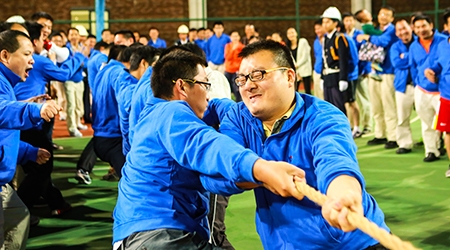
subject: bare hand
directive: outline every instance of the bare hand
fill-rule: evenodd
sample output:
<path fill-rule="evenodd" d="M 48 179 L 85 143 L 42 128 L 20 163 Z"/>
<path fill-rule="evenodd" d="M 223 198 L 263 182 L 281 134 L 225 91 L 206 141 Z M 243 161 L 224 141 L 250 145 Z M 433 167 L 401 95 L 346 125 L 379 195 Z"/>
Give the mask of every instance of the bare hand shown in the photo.
<path fill-rule="evenodd" d="M 430 82 L 434 83 L 438 82 L 436 80 L 435 72 L 432 70 L 428 68 L 424 71 L 425 76 Z"/>
<path fill-rule="evenodd" d="M 86 46 L 82 46 L 80 50 L 80 51 L 85 57 L 89 57 L 90 53 L 90 49 L 87 47 Z"/>
<path fill-rule="evenodd" d="M 404 59 L 404 53 L 401 53 L 400 56 L 401 59 Z"/>
<path fill-rule="evenodd" d="M 369 40 L 370 36 L 365 34 L 361 34 L 356 37 L 356 38 L 358 42 L 361 42 L 365 40 Z"/>
<path fill-rule="evenodd" d="M 268 161 L 260 159 L 255 162 L 253 169 L 253 174 L 255 178 L 259 181 L 263 182 L 264 186 L 265 187 L 274 193 L 284 197 L 292 196 L 300 200 L 304 199 L 304 195 L 299 192 L 296 188 L 294 181 L 294 177 L 296 176 L 306 182 L 305 177 L 305 172 L 301 169 L 295 166 L 285 162 Z"/>
<path fill-rule="evenodd" d="M 56 53 L 55 53 L 51 51 L 48 52 L 48 57 L 51 61 L 55 62 L 56 60 Z"/>
<path fill-rule="evenodd" d="M 44 102 L 45 100 L 49 100 L 52 98 L 47 94 L 43 94 L 41 95 L 37 95 L 39 96 L 32 97 L 26 100 L 23 101 L 25 102 L 41 103 Z"/>
<path fill-rule="evenodd" d="M 328 223 L 332 226 L 340 229 L 346 232 L 352 231 L 356 229 L 356 227 L 350 224 L 347 218 L 349 211 L 355 212 L 363 216 L 362 197 L 361 195 L 357 193 L 349 190 L 346 194 L 339 197 L 329 197 L 325 204 L 322 207 L 322 215 Z"/>
<path fill-rule="evenodd" d="M 50 159 L 51 155 L 46 149 L 40 148 L 38 150 L 36 162 L 37 163 L 40 165 L 44 164 L 45 163 Z"/>
<path fill-rule="evenodd" d="M 249 182 L 239 182 L 241 183 L 236 183 L 237 186 L 241 189 L 248 190 L 256 188 L 261 187 L 261 185 L 255 183 Z"/>
<path fill-rule="evenodd" d="M 48 122 L 49 122 L 51 118 L 52 118 L 61 111 L 63 109 L 52 100 L 49 100 L 43 105 L 40 111 L 41 117 L 43 119 Z"/>

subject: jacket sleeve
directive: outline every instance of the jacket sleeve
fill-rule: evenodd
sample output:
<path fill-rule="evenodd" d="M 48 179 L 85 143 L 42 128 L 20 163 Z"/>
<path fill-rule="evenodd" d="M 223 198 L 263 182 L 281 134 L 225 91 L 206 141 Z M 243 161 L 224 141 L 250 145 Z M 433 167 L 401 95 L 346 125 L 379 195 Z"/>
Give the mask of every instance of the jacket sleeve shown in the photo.
<path fill-rule="evenodd" d="M 337 177 L 341 175 L 348 175 L 357 179 L 360 183 L 362 188 L 365 186 L 363 177 L 360 171 L 356 157 L 356 146 L 352 138 L 350 126 L 345 115 L 341 113 L 336 109 L 329 108 L 319 111 L 314 120 L 310 121 L 311 139 L 311 152 L 313 156 L 313 162 L 315 169 L 315 173 L 317 177 L 317 186 L 320 191 L 325 194 L 330 183 Z"/>
<path fill-rule="evenodd" d="M 437 78 L 440 78 L 441 76 L 442 70 L 445 65 L 441 65 L 439 58 L 439 56 L 450 56 L 446 53 L 438 53 L 441 52 L 446 51 L 445 44 L 449 41 L 446 39 L 438 45 L 438 47 L 437 52 L 429 54 L 429 68 L 434 71 Z"/>
<path fill-rule="evenodd" d="M 19 101 L 12 101 L 0 100 L 0 129 L 11 129 L 26 130 L 40 125 L 42 121 L 40 114 L 40 110 L 43 104 L 21 102 Z"/>
<path fill-rule="evenodd" d="M 299 41 L 297 49 L 297 53 L 296 68 L 299 69 L 308 65 L 306 64 L 311 64 L 311 48 L 308 42 L 305 38 L 300 38 Z M 312 66 L 310 65 L 308 66 L 310 67 Z"/>
<path fill-rule="evenodd" d="M 393 68 L 404 69 L 408 69 L 409 67 L 409 53 L 408 51 L 402 52 L 399 43 L 395 43 L 391 48 L 389 52 L 392 65 L 395 67 Z M 404 57 L 402 58 L 400 58 L 400 56 L 403 52 Z"/>
<path fill-rule="evenodd" d="M 84 63 L 87 65 L 87 58 L 81 53 L 77 52 L 73 57 L 71 57 L 62 63 L 60 67 L 58 67 L 51 62 L 50 60 L 46 60 L 45 67 L 43 71 L 45 77 L 48 81 L 57 80 L 55 81 L 65 82 L 72 78 L 72 77 Z"/>
<path fill-rule="evenodd" d="M 387 30 L 384 31 L 382 35 L 378 36 L 370 36 L 369 41 L 375 45 L 380 46 L 384 48 L 388 47 L 392 41 L 395 35 L 395 29 L 391 28 L 393 27 L 388 27 Z"/>
<path fill-rule="evenodd" d="M 204 188 L 208 191 L 212 193 L 226 196 L 230 196 L 236 194 L 243 193 L 245 190 L 238 188 L 235 183 L 226 179 L 222 177 L 214 177 L 206 175 L 200 175 L 200 180 Z"/>
<path fill-rule="evenodd" d="M 411 53 L 413 51 L 415 46 L 415 42 L 410 46 L 409 51 L 409 55 L 410 53 L 409 59 L 410 70 L 413 83 L 417 84 L 418 82 L 417 76 L 418 74 L 417 68 L 418 66 L 415 61 L 414 54 L 415 53 Z"/>
<path fill-rule="evenodd" d="M 348 64 L 350 57 L 350 51 L 349 44 L 347 40 L 344 35 L 339 35 L 338 40 L 338 46 L 339 64 L 339 68 L 340 70 L 339 75 L 340 75 L 339 79 L 341 80 L 348 81 L 348 73 L 349 71 Z"/>
<path fill-rule="evenodd" d="M 202 119 L 207 125 L 215 127 L 219 125 L 225 116 L 226 114 L 230 109 L 232 107 L 237 104 L 235 102 L 229 99 L 225 98 L 220 99 L 217 98 L 211 99 L 208 104 L 208 108 L 205 113 L 203 118 Z"/>
<path fill-rule="evenodd" d="M 253 166 L 259 157 L 252 151 L 244 148 L 228 137 L 219 133 L 212 128 L 208 126 L 197 117 L 187 104 L 180 102 L 180 104 L 173 105 L 168 105 L 164 111 L 159 111 L 170 114 L 172 114 L 162 121 L 158 121 L 158 139 L 172 157 L 177 162 L 182 166 L 206 175 L 215 176 L 221 175 L 227 180 L 234 182 L 250 182 L 257 183 L 253 176 Z M 216 167 L 207 167 L 212 165 Z"/>
<path fill-rule="evenodd" d="M 19 165 L 23 165 L 29 161 L 31 161 L 35 162 L 37 158 L 38 148 L 34 147 L 26 142 L 20 141 L 17 162 Z"/>

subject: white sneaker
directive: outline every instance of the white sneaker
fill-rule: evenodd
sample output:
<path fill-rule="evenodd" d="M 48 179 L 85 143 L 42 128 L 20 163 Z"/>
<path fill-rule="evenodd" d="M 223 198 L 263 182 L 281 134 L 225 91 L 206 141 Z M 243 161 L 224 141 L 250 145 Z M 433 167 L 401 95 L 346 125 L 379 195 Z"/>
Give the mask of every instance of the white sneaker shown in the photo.
<path fill-rule="evenodd" d="M 87 130 L 88 128 L 88 126 L 82 124 L 78 124 L 80 125 L 77 125 L 78 130 Z"/>
<path fill-rule="evenodd" d="M 446 178 L 450 178 L 450 165 L 449 168 L 445 173 Z"/>
<path fill-rule="evenodd" d="M 73 137 L 81 137 L 84 135 L 78 130 L 74 130 L 76 131 L 69 131 L 70 136 Z"/>

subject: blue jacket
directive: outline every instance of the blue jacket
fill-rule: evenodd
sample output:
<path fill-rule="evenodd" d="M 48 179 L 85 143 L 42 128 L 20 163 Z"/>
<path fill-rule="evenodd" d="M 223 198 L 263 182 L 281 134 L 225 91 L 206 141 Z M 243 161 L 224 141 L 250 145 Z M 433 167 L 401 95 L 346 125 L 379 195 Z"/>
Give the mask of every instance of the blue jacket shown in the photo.
<path fill-rule="evenodd" d="M 359 61 L 358 66 L 359 74 L 358 72 L 359 77 L 361 75 L 369 74 L 371 71 L 371 64 L 369 61 L 365 61 L 357 60 Z M 356 38 L 359 35 L 365 33 L 361 30 L 355 29 L 352 37 L 354 42 L 356 43 L 358 53 L 363 43 L 365 43 L 364 41 L 362 42 L 358 42 Z M 358 58 L 359 60 L 359 56 L 358 54 Z"/>
<path fill-rule="evenodd" d="M 344 34 L 349 44 L 349 56 L 350 54 L 348 73 L 348 80 L 350 81 L 354 81 L 358 79 L 359 75 L 359 60 L 358 51 L 356 43 L 353 39 L 346 34 Z"/>
<path fill-rule="evenodd" d="M 119 82 L 119 92 L 117 96 L 117 100 L 119 109 L 120 123 L 120 128 L 122 135 L 122 148 L 124 156 L 126 156 L 130 149 L 129 136 L 129 118 L 132 99 L 134 90 L 138 82 L 138 80 L 130 74 L 128 70 L 124 68 L 118 77 L 117 81 Z"/>
<path fill-rule="evenodd" d="M 131 146 L 134 132 L 134 128 L 138 121 L 141 112 L 144 108 L 147 101 L 152 97 L 153 97 L 153 93 L 150 85 L 152 72 L 152 67 L 148 67 L 147 69 L 135 87 L 132 97 L 129 118 L 129 143 Z"/>
<path fill-rule="evenodd" d="M 433 39 L 430 46 L 429 52 L 428 54 L 420 43 L 420 39 L 416 39 L 411 45 L 409 49 L 410 53 L 410 59 L 409 63 L 411 68 L 411 71 L 413 82 L 417 85 L 422 89 L 428 92 L 438 92 L 438 85 L 434 84 L 427 80 L 424 73 L 425 69 L 429 68 L 430 66 L 429 58 L 437 58 L 436 53 L 442 53 L 438 51 L 438 46 L 440 42 L 446 39 L 446 36 L 445 36 L 436 32 L 435 31 Z"/>
<path fill-rule="evenodd" d="M 90 87 L 91 88 L 92 88 L 96 77 L 101 68 L 102 64 L 107 62 L 108 58 L 104 53 L 98 52 L 91 56 L 88 62 L 87 63 L 88 83 Z"/>
<path fill-rule="evenodd" d="M 253 165 L 259 157 L 251 151 L 235 143 L 232 139 L 217 132 L 198 118 L 186 102 L 182 101 L 167 101 L 157 98 L 151 98 L 142 112 L 138 123 L 135 128 L 135 133 L 139 135 L 133 138 L 132 146 L 122 171 L 122 177 L 119 183 L 119 191 L 117 203 L 114 211 L 113 242 L 120 241 L 135 232 L 165 228 L 177 229 L 196 233 L 206 241 L 209 237 L 209 232 L 207 220 L 209 201 L 209 193 L 204 188 L 200 180 L 201 173 L 208 176 L 221 176 L 232 183 L 239 182 L 251 182 L 256 183 L 252 171 Z"/>
<path fill-rule="evenodd" d="M 432 55 L 430 55 L 431 68 L 435 73 L 438 79 L 438 83 L 440 95 L 443 98 L 450 100 L 450 55 L 449 57 L 450 49 L 450 45 L 447 38 L 443 40 L 443 41 L 439 43 L 437 51 L 440 53 L 435 53 Z"/>
<path fill-rule="evenodd" d="M 383 70 L 382 72 L 379 72 L 379 74 L 394 74 L 394 69 L 391 62 L 389 52 L 391 47 L 398 39 L 398 38 L 395 33 L 395 27 L 392 23 L 388 25 L 388 26 L 383 32 L 383 34 L 379 36 L 370 36 L 370 37 L 369 41 L 375 45 L 380 46 L 384 48 L 386 54 L 384 62 L 380 65 Z"/>
<path fill-rule="evenodd" d="M 365 216 L 370 220 L 389 231 L 384 221 L 384 215 L 378 206 L 374 198 L 365 191 L 365 183 L 356 158 L 356 146 L 352 138 L 351 131 L 347 117 L 332 105 L 315 97 L 296 93 L 296 104 L 292 116 L 286 120 L 280 132 L 266 138 L 261 121 L 253 116 L 243 103 L 239 103 L 229 111 L 221 124 L 220 131 L 229 136 L 241 145 L 254 151 L 264 160 L 285 161 L 304 169 L 307 183 L 314 188 L 322 193 L 326 193 L 328 187 L 335 177 L 342 175 L 354 176 L 360 183 L 362 188 L 362 202 Z M 286 198 L 276 195 L 264 188 L 258 188 L 254 190 L 257 205 L 256 216 L 256 226 L 262 242 L 264 249 L 364 249 L 378 242 L 359 230 L 347 233 L 330 226 L 321 215 L 321 208 L 306 198 L 300 201 L 292 197 Z"/>
<path fill-rule="evenodd" d="M 394 87 L 396 91 L 400 92 L 405 93 L 407 84 L 410 83 L 407 81 L 413 81 L 412 76 L 410 72 L 410 68 L 409 61 L 410 60 L 409 45 L 404 44 L 402 40 L 399 40 L 391 46 L 390 55 L 391 62 L 395 70 L 394 71 L 395 75 L 394 80 Z M 402 53 L 404 56 L 403 58 L 399 58 Z M 410 79 L 407 78 L 410 77 Z"/>
<path fill-rule="evenodd" d="M 93 121 L 92 125 L 94 132 L 94 136 L 113 138 L 121 137 L 119 113 L 117 99 L 116 99 L 119 89 L 119 81 L 117 81 L 119 75 L 125 67 L 122 63 L 115 60 L 111 60 L 97 75 L 92 89 L 91 89 L 93 98 L 92 109 L 92 117 Z"/>
<path fill-rule="evenodd" d="M 221 34 L 223 35 L 219 38 L 215 35 L 214 35 L 209 39 L 208 40 L 205 47 L 206 47 L 206 54 L 208 61 L 209 61 L 217 65 L 222 65 L 225 61 L 225 45 L 231 41 L 230 37 L 225 34 Z"/>
<path fill-rule="evenodd" d="M 147 45 L 151 46 L 155 48 L 165 48 L 167 47 L 166 42 L 166 41 L 160 38 L 157 38 L 156 42 L 154 43 L 152 39 L 150 37 L 150 40 L 149 40 Z"/>
<path fill-rule="evenodd" d="M 322 74 L 323 60 L 322 55 L 323 51 L 322 46 L 318 37 L 316 37 L 316 38 L 313 45 L 314 55 L 315 59 L 314 66 L 314 71 L 318 74 Z"/>
<path fill-rule="evenodd" d="M 51 60 L 46 57 L 41 56 L 36 54 L 33 55 L 34 62 L 33 68 L 30 72 L 28 77 L 25 82 L 21 82 L 17 84 L 14 88 L 14 90 L 17 100 L 25 100 L 32 97 L 46 93 L 45 88 L 47 83 L 53 80 L 57 81 L 64 82 L 70 79 L 85 62 L 87 62 L 87 58 L 81 53 L 77 53 L 72 57 L 71 57 L 62 63 L 59 67 L 54 64 Z"/>
<path fill-rule="evenodd" d="M 75 72 L 69 80 L 70 81 L 72 81 L 76 83 L 83 81 L 83 71 L 87 66 L 87 60 L 86 58 L 86 63 Z M 69 41 L 66 45 L 66 46 L 69 50 L 71 54 L 70 54 L 69 58 L 71 58 L 75 56 L 75 55 L 79 53 L 80 52 L 76 52 L 73 50 L 71 45 Z M 60 65 L 59 63 L 58 65 Z"/>
<path fill-rule="evenodd" d="M 204 40 L 198 39 L 194 41 L 196 45 L 197 44 L 205 53 L 206 55 L 206 48 L 207 42 Z"/>
<path fill-rule="evenodd" d="M 29 160 L 36 161 L 38 149 L 26 143 L 20 141 L 20 130 L 26 130 L 38 126 L 42 121 L 40 111 L 42 104 L 18 102 L 15 96 L 13 89 L 16 84 L 21 81 L 20 77 L 15 74 L 2 63 L 0 63 L 0 186 L 5 184 L 11 181 L 14 175 L 16 168 L 18 162 L 22 164 Z"/>

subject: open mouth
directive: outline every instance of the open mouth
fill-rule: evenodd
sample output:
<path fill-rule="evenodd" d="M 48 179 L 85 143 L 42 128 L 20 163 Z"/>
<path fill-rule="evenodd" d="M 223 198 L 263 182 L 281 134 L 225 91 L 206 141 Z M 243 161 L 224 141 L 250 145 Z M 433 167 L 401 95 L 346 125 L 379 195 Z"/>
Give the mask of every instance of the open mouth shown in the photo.
<path fill-rule="evenodd" d="M 32 66 L 31 68 L 27 68 L 25 71 L 26 77 L 30 76 L 29 75 L 29 70 L 30 72 L 32 70 Z"/>

